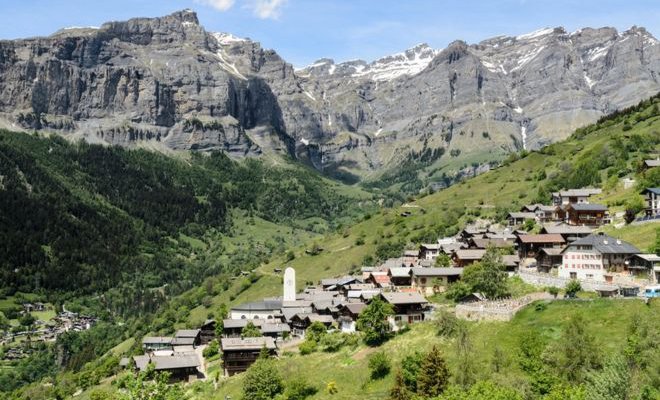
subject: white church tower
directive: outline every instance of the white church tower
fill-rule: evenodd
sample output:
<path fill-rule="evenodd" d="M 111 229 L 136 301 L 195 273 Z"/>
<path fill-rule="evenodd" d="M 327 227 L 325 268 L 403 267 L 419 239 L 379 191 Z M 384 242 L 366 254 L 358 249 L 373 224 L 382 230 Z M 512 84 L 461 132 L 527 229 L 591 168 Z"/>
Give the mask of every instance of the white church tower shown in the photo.
<path fill-rule="evenodd" d="M 296 299 L 296 285 L 295 270 L 291 267 L 285 268 L 284 277 L 284 287 L 283 300 L 284 302 L 295 301 Z"/>

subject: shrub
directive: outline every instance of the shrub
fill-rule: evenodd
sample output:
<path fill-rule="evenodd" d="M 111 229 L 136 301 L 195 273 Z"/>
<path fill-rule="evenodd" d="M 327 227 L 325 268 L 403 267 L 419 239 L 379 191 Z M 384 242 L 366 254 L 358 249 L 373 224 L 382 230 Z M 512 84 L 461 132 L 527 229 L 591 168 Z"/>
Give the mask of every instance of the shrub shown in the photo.
<path fill-rule="evenodd" d="M 389 374 L 391 368 L 391 364 L 390 360 L 388 356 L 385 352 L 381 351 L 375 353 L 369 360 L 368 364 L 371 374 L 371 379 L 375 380 L 383 378 Z"/>
<path fill-rule="evenodd" d="M 217 339 L 213 339 L 203 351 L 203 354 L 204 358 L 210 358 L 218 354 L 219 352 L 219 344 Z"/>
<path fill-rule="evenodd" d="M 311 385 L 302 378 L 296 378 L 296 379 L 288 383 L 284 392 L 284 396 L 286 400 L 302 400 L 308 397 L 312 396 L 318 392 L 318 389 L 314 386 Z"/>
<path fill-rule="evenodd" d="M 558 295 L 560 290 L 559 289 L 559 288 L 552 286 L 554 287 L 551 287 L 547 288 L 548 293 L 552 295 L 555 298 L 557 298 Z"/>
<path fill-rule="evenodd" d="M 571 298 L 575 297 L 575 296 L 578 292 L 582 290 L 580 282 L 574 279 L 573 279 L 566 285 L 565 292 L 568 297 Z"/>
<path fill-rule="evenodd" d="M 437 315 L 436 325 L 438 330 L 437 331 L 437 335 L 445 337 L 452 337 L 456 334 L 459 322 L 455 314 L 449 312 L 445 310 L 441 310 Z"/>
<path fill-rule="evenodd" d="M 310 354 L 316 351 L 317 349 L 318 344 L 316 341 L 307 339 L 299 346 L 299 350 L 301 355 L 305 355 Z"/>

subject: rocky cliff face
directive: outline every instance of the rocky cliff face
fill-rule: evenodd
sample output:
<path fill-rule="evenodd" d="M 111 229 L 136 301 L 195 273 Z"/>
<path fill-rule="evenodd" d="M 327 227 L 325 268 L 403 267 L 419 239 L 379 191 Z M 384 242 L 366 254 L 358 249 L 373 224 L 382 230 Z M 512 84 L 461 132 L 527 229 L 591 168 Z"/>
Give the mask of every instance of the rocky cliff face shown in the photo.
<path fill-rule="evenodd" d="M 306 160 L 320 170 L 348 176 L 366 176 L 414 159 L 439 160 L 457 166 L 487 162 L 519 148 L 533 149 L 564 137 L 576 128 L 618 108 L 629 106 L 660 91 L 660 47 L 657 40 L 641 27 L 619 33 L 612 28 L 584 29 L 570 34 L 561 28 L 547 29 L 516 37 L 497 37 L 472 45 L 458 41 L 439 51 L 424 44 L 370 63 L 360 60 L 337 64 L 325 58 L 297 72 L 273 51 L 262 49 L 258 43 L 227 34 L 209 33 L 200 26 L 194 12 L 186 10 L 161 18 L 141 18 L 104 24 L 100 29 L 79 28 L 62 30 L 49 37 L 0 42 L 0 118 L 12 127 L 51 130 L 92 140 L 127 145 L 150 143 L 174 149 L 222 149 L 242 156 L 278 151 Z"/>

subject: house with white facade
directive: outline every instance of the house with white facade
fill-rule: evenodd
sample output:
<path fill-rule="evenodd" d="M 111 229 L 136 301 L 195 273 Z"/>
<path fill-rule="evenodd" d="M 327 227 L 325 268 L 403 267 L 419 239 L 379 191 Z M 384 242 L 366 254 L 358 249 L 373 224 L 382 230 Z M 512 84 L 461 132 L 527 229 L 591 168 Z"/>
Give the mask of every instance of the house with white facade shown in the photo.
<path fill-rule="evenodd" d="M 629 243 L 599 232 L 577 240 L 569 244 L 562 252 L 562 263 L 557 270 L 560 277 L 582 280 L 590 280 L 604 282 L 612 282 L 613 274 L 624 270 L 629 259 L 641 251 Z"/>
<path fill-rule="evenodd" d="M 660 216 L 660 188 L 647 188 L 640 193 L 645 197 L 646 206 L 644 210 L 647 217 L 653 217 Z"/>
<path fill-rule="evenodd" d="M 552 193 L 552 197 L 553 205 L 558 206 L 564 206 L 570 204 L 589 204 L 589 198 L 594 195 L 602 193 L 602 190 L 598 188 L 585 188 L 581 189 L 574 189 L 564 190 L 557 192 Z"/>

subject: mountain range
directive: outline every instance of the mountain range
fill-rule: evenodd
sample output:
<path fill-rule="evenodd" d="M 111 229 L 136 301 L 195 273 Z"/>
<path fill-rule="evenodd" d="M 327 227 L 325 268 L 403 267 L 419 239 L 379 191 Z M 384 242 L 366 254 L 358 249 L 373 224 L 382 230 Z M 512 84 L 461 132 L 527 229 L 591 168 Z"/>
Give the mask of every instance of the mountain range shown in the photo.
<path fill-rule="evenodd" d="M 338 63 L 324 58 L 298 71 L 275 52 L 249 39 L 205 31 L 191 9 L 158 18 L 141 18 L 103 24 L 100 28 L 66 28 L 50 36 L 0 42 L 0 126 L 12 129 L 42 129 L 89 141 L 177 150 L 224 150 L 233 155 L 284 154 L 303 161 L 328 174 L 352 180 L 368 179 L 410 161 L 422 161 L 428 182 L 439 180 L 439 174 L 496 161 L 512 151 L 535 149 L 564 138 L 572 131 L 618 109 L 625 108 L 660 91 L 660 45 L 644 28 L 634 27 L 622 33 L 613 28 L 586 28 L 570 33 L 562 28 L 550 28 L 515 37 L 499 36 L 472 45 L 458 40 L 439 50 L 424 44 L 369 63 L 361 60 Z"/>

